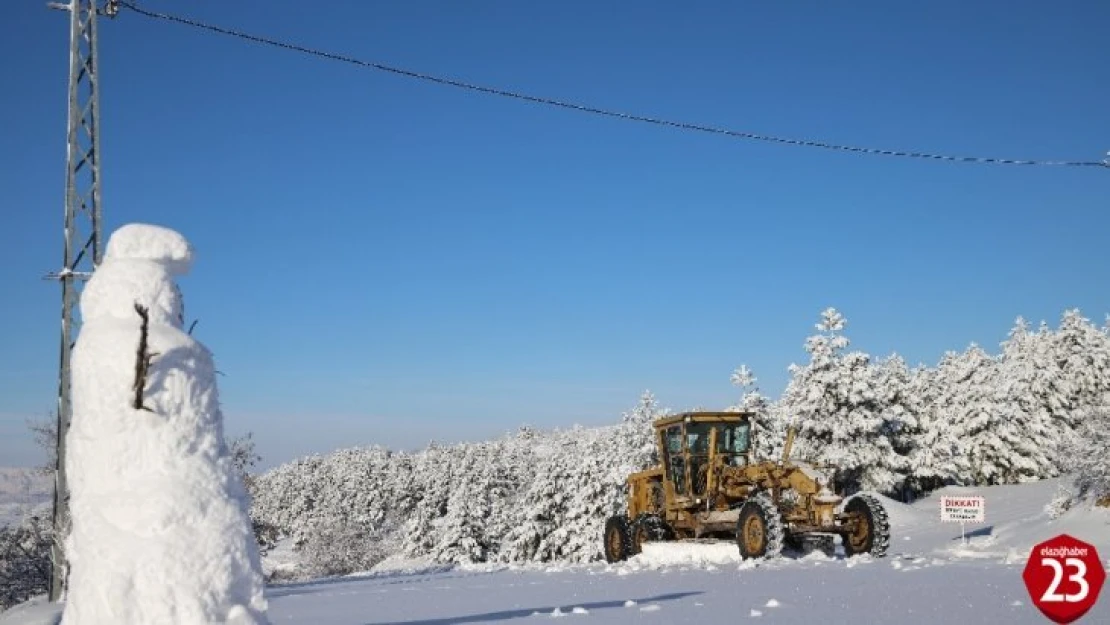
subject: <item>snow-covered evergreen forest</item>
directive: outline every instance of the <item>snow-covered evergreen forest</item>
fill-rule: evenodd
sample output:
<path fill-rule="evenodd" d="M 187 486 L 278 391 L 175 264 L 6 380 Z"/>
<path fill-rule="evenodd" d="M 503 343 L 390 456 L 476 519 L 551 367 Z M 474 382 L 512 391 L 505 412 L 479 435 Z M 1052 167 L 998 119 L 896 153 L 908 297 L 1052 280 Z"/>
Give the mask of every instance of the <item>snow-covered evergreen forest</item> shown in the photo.
<path fill-rule="evenodd" d="M 993 485 L 1025 482 L 1066 475 L 1069 487 L 1046 504 L 1055 514 L 1080 503 L 1110 505 L 1110 324 L 1098 326 L 1075 311 L 1066 311 L 1054 329 L 1043 323 L 1034 328 L 1019 318 L 994 353 L 978 345 L 946 353 L 934 366 L 909 366 L 898 354 L 877 358 L 851 348 L 844 317 L 832 308 L 821 313 L 815 333 L 804 341 L 804 363 L 790 366 L 791 379 L 777 401 L 760 393 L 754 373 L 742 364 L 730 376 L 738 401 L 723 410 L 749 409 L 758 413 L 757 454 L 778 457 L 789 425 L 799 431 L 792 456 L 839 465 L 842 488 L 875 490 L 899 499 L 913 498 L 944 485 Z M 388 557 L 452 563 L 587 562 L 601 559 L 600 538 L 606 517 L 623 509 L 625 476 L 656 463 L 650 422 L 669 412 L 648 392 L 611 426 L 538 431 L 527 427 L 488 442 L 430 446 L 417 452 L 396 452 L 379 447 L 357 448 L 298 459 L 256 476 L 247 472 L 258 458 L 249 437 L 228 441 L 231 454 L 253 496 L 252 514 L 255 532 L 264 551 L 283 538 L 298 555 L 297 570 L 280 573 L 304 578 L 366 570 Z M 29 515 L 23 522 L 0 528 L 0 610 L 46 589 L 51 528 L 46 517 Z"/>
<path fill-rule="evenodd" d="M 936 365 L 909 366 L 897 353 L 881 359 L 851 348 L 845 318 L 828 308 L 803 346 L 809 361 L 790 367 L 791 378 L 781 397 L 774 401 L 759 392 L 753 372 L 741 365 L 730 377 L 739 390 L 737 404 L 720 409 L 749 409 L 759 413 L 758 452 L 779 455 L 787 427 L 794 425 L 799 433 L 792 456 L 840 466 L 841 488 L 873 490 L 908 499 L 944 485 L 988 485 L 1017 483 L 1074 473 L 1074 489 L 1054 504 L 1061 507 L 1110 497 L 1110 327 L 1096 325 L 1075 310 L 1065 312 L 1055 330 L 1044 323 L 1035 328 L 1019 318 L 995 354 L 977 344 L 946 353 Z M 600 538 L 605 518 L 624 507 L 624 477 L 655 462 L 650 423 L 667 412 L 649 391 L 619 421 L 608 427 L 538 431 L 528 428 L 489 442 L 431 446 L 415 453 L 394 452 L 378 447 L 351 449 L 296 460 L 251 479 L 255 528 L 269 537 L 286 536 L 300 555 L 304 577 L 366 570 L 387 557 L 416 558 L 440 562 L 580 562 L 601 559 Z"/>

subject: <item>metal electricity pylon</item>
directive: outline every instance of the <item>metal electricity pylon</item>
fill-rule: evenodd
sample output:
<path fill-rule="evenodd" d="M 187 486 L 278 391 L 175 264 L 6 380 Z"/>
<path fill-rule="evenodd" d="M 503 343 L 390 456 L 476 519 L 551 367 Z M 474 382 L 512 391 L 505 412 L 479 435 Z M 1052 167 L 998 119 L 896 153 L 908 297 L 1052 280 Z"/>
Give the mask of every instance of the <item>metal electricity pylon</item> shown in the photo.
<path fill-rule="evenodd" d="M 56 472 L 53 512 L 53 541 L 51 557 L 50 601 L 57 601 L 62 597 L 66 583 L 67 562 L 64 551 L 64 540 L 69 528 L 69 500 L 65 441 L 72 416 L 70 359 L 77 322 L 75 315 L 80 281 L 87 279 L 102 259 L 101 219 L 101 182 L 98 134 L 99 116 L 96 19 L 99 13 L 113 18 L 118 11 L 117 0 L 108 0 L 99 8 L 97 0 L 70 0 L 69 3 L 48 3 L 49 7 L 68 11 L 70 15 L 67 151 L 64 218 L 64 253 L 62 270 L 48 275 L 62 284 L 61 344 L 57 406 Z"/>

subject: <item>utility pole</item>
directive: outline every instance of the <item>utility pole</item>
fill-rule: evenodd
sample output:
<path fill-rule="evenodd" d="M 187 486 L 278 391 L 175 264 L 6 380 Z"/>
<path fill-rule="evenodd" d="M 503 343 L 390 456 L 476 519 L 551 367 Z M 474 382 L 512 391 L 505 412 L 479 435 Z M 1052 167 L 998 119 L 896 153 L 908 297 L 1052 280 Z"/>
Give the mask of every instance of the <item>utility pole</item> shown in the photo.
<path fill-rule="evenodd" d="M 64 540 L 69 530 L 69 498 L 66 468 L 66 437 L 72 417 L 70 360 L 76 323 L 74 314 L 78 298 L 79 281 L 87 279 L 102 258 L 100 164 L 98 135 L 99 117 L 96 20 L 98 13 L 114 18 L 118 10 L 117 0 L 107 0 L 102 9 L 97 7 L 97 0 L 70 0 L 69 3 L 47 3 L 50 8 L 68 11 L 70 16 L 67 146 L 65 187 L 63 268 L 47 277 L 60 281 L 62 286 L 61 340 L 57 413 L 56 465 L 53 513 L 53 543 L 51 553 L 50 601 L 58 601 L 63 597 L 67 576 L 67 563 L 64 551 Z"/>

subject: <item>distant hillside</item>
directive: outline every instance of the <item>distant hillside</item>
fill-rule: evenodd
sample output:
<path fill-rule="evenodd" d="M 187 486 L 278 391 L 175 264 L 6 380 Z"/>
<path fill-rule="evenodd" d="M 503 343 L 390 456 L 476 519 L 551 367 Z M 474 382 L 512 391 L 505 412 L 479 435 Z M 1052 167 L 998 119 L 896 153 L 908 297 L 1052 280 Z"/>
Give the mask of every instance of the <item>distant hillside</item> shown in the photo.
<path fill-rule="evenodd" d="M 52 477 L 30 468 L 0 468 L 0 527 L 21 519 L 27 511 L 48 511 L 51 504 L 53 493 Z"/>

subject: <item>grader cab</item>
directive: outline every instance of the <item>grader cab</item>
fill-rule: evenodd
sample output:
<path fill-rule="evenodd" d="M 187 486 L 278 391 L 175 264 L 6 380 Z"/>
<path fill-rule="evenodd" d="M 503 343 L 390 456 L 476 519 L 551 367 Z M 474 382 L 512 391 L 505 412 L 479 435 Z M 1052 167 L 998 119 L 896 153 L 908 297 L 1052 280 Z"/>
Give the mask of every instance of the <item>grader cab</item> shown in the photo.
<path fill-rule="evenodd" d="M 883 557 L 889 544 L 889 521 L 880 500 L 862 493 L 849 498 L 833 492 L 835 469 L 789 460 L 795 432 L 789 431 L 781 459 L 757 459 L 753 453 L 755 414 L 748 412 L 690 412 L 662 418 L 653 424 L 661 465 L 628 476 L 627 512 L 608 518 L 604 532 L 604 551 L 607 562 L 621 561 L 641 552 L 644 542 L 692 539 L 735 539 L 742 559 L 777 557 L 786 545 L 799 548 L 814 544 L 831 550 L 835 536 L 840 536 L 846 556 L 865 553 Z"/>

